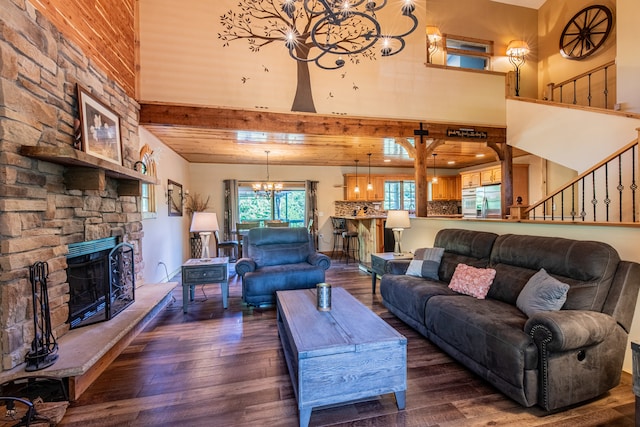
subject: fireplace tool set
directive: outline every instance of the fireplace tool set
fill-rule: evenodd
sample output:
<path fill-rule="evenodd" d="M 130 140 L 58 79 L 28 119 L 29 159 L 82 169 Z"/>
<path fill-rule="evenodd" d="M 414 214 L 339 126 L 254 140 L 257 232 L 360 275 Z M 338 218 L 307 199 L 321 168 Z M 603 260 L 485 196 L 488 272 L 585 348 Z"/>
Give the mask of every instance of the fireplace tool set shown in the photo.
<path fill-rule="evenodd" d="M 37 262 L 30 267 L 30 280 L 32 288 L 34 338 L 31 344 L 31 349 L 25 357 L 26 366 L 25 370 L 29 372 L 40 370 L 52 365 L 57 359 L 58 345 L 52 332 L 49 303 L 47 286 L 48 268 L 48 262 Z"/>

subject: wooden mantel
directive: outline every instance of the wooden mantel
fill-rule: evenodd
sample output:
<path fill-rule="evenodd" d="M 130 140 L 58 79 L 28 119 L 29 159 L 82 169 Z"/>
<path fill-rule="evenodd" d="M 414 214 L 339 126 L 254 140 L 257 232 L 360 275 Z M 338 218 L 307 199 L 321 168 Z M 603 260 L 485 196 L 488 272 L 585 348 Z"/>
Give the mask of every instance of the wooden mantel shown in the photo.
<path fill-rule="evenodd" d="M 157 178 L 142 174 L 134 170 L 85 153 L 70 146 L 22 146 L 19 154 L 68 167 L 64 175 L 66 188 L 81 190 L 104 190 L 106 186 L 106 176 L 118 180 L 118 195 L 123 196 L 141 196 L 140 183 L 159 184 Z"/>

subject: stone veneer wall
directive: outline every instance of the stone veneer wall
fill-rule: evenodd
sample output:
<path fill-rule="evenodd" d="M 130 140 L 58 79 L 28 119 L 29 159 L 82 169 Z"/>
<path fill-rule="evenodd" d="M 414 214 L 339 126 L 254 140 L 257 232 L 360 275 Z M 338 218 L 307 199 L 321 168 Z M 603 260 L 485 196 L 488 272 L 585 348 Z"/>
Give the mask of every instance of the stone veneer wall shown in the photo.
<path fill-rule="evenodd" d="M 76 95 L 76 83 L 81 84 L 120 115 L 124 166 L 131 167 L 137 159 L 139 105 L 92 63 L 78 48 L 63 37 L 58 30 L 27 2 L 0 0 L 0 162 L 0 347 L 2 371 L 14 368 L 23 362 L 34 336 L 29 266 L 38 261 L 47 261 L 49 266 L 48 284 L 52 325 L 57 338 L 68 332 L 68 288 L 66 269 L 67 244 L 118 235 L 122 240 L 134 245 L 136 257 L 136 278 L 138 284 L 142 283 L 141 240 L 143 236 L 139 200 L 135 197 L 118 197 L 117 183 L 108 178 L 106 191 L 90 191 L 68 190 L 63 183 L 64 166 L 20 156 L 19 151 L 22 145 L 59 146 L 72 144 L 75 118 L 79 116 Z"/>
<path fill-rule="evenodd" d="M 357 201 L 336 201 L 334 204 L 335 208 L 334 213 L 335 216 L 354 216 L 354 211 L 358 210 L 359 211 L 366 207 L 367 207 L 367 215 L 386 215 L 381 203 L 379 203 L 380 209 L 377 213 L 373 202 Z M 428 201 L 427 212 L 428 216 L 449 215 L 454 215 L 459 214 L 458 207 L 460 205 L 460 201 L 453 200 L 449 201 Z"/>

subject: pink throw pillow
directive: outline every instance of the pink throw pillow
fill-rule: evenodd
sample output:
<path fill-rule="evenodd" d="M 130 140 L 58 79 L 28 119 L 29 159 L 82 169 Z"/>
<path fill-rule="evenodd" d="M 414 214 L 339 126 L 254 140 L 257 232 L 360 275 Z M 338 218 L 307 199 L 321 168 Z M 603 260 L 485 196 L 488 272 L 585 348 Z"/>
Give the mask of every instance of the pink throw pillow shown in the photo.
<path fill-rule="evenodd" d="M 489 268 L 478 268 L 466 265 L 467 264 L 458 264 L 449 284 L 449 288 L 456 292 L 472 296 L 479 299 L 485 299 L 487 294 L 496 274 L 496 270 Z"/>

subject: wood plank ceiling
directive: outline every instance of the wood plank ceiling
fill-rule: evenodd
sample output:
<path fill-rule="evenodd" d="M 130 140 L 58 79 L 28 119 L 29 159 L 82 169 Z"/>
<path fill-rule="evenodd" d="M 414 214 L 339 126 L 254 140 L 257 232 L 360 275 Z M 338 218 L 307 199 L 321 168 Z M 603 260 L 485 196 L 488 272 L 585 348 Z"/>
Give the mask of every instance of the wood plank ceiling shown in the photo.
<path fill-rule="evenodd" d="M 188 161 L 195 163 L 262 164 L 266 162 L 266 150 L 270 151 L 269 160 L 270 164 L 324 166 L 352 166 L 357 158 L 362 166 L 368 166 L 368 153 L 371 153 L 371 166 L 400 167 L 413 168 L 414 162 L 404 147 L 412 151 L 412 145 L 420 143 L 420 137 L 414 134 L 421 126 L 419 121 L 363 118 L 299 113 L 279 113 L 210 107 L 151 103 L 141 103 L 140 123 L 164 143 Z M 423 139 L 428 146 L 436 140 L 445 141 L 434 149 L 436 168 L 459 169 L 499 160 L 496 154 L 488 145 L 506 143 L 506 131 L 505 127 L 479 126 L 456 123 L 423 123 L 422 129 L 429 133 Z M 446 136 L 454 131 L 463 129 L 466 136 Z M 429 168 L 433 165 L 433 156 L 427 162 Z M 514 156 L 521 154 L 514 149 Z"/>

